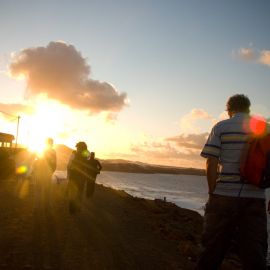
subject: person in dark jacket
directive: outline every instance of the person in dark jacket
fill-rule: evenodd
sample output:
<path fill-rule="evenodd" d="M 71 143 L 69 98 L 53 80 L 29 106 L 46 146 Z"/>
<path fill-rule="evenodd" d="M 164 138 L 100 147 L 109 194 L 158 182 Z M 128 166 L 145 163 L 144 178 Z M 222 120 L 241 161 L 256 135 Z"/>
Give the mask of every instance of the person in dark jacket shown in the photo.
<path fill-rule="evenodd" d="M 99 174 L 102 168 L 101 164 L 100 163 L 96 158 L 95 160 L 95 154 L 96 153 L 92 152 L 90 154 L 90 159 L 88 160 L 89 164 L 89 176 L 90 176 L 87 182 L 87 186 L 86 193 L 87 198 L 89 198 L 93 196 L 95 189 L 95 183 L 97 175 L 98 174 Z"/>

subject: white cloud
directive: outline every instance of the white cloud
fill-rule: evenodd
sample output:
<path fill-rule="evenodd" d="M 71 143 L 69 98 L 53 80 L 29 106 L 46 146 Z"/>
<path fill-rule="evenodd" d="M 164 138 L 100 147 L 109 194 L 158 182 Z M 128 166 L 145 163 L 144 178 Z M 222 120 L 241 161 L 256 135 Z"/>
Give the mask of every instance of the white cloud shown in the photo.
<path fill-rule="evenodd" d="M 172 142 L 176 144 L 177 146 L 188 149 L 193 150 L 201 150 L 206 141 L 208 134 L 206 131 L 205 133 L 195 134 L 186 134 L 188 135 L 181 134 L 177 136 L 166 138 L 166 141 Z"/>
<path fill-rule="evenodd" d="M 135 143 L 131 145 L 131 151 L 128 158 L 134 160 L 139 160 L 143 162 L 160 164 L 174 166 L 182 167 L 186 167 L 203 168 L 205 162 L 200 156 L 200 152 L 203 146 L 207 139 L 208 133 L 203 133 L 199 134 L 187 134 L 189 135 L 182 134 L 166 138 L 156 138 L 149 136 L 145 135 L 143 140 L 139 142 Z"/>
<path fill-rule="evenodd" d="M 219 121 L 228 119 L 229 118 L 228 113 L 227 111 L 222 111 L 224 112 L 220 113 L 218 120 L 219 118 Z"/>
<path fill-rule="evenodd" d="M 254 60 L 256 58 L 256 54 L 253 48 L 240 48 L 237 53 L 237 54 L 241 59 L 246 60 Z"/>
<path fill-rule="evenodd" d="M 246 61 L 250 61 L 264 65 L 270 66 L 270 50 L 256 50 L 256 51 L 252 48 L 251 47 L 245 48 L 243 47 L 238 50 L 236 54 L 239 58 Z"/>
<path fill-rule="evenodd" d="M 156 143 L 150 142 L 141 144 L 133 145 L 131 149 L 134 157 L 138 160 L 149 163 L 153 163 L 167 165 L 171 166 L 186 167 L 202 168 L 204 166 L 204 162 L 200 156 L 198 150 L 194 150 L 188 149 L 183 148 L 181 149 L 174 144 L 164 141 Z"/>
<path fill-rule="evenodd" d="M 184 134 L 194 133 L 198 133 L 200 132 L 200 128 L 196 125 L 198 120 L 211 120 L 212 118 L 206 111 L 202 109 L 194 108 L 187 114 L 182 117 L 180 121 L 180 126 L 181 132 L 186 133 Z"/>
<path fill-rule="evenodd" d="M 214 118 L 211 120 L 212 124 L 213 125 L 214 125 L 220 121 L 225 120 L 229 118 L 228 113 L 227 111 L 224 111 L 220 113 L 218 117 L 219 118 Z"/>
<path fill-rule="evenodd" d="M 270 50 L 264 50 L 260 52 L 259 63 L 270 66 Z"/>

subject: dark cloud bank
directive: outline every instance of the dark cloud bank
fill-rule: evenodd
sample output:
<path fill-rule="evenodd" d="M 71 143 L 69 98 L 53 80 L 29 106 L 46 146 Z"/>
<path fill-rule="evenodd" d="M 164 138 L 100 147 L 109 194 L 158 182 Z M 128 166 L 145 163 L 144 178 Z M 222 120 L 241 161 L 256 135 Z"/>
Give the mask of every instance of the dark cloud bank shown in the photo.
<path fill-rule="evenodd" d="M 16 76 L 22 74 L 26 77 L 28 85 L 27 88 L 27 94 L 31 96 L 43 93 L 47 94 L 48 98 L 55 99 L 74 108 L 79 109 L 88 110 L 93 113 L 98 113 L 102 111 L 113 112 L 118 112 L 127 104 L 127 97 L 126 93 L 120 93 L 110 84 L 106 82 L 101 82 L 90 78 L 90 67 L 87 63 L 85 58 L 82 57 L 80 52 L 73 46 L 62 42 L 51 42 L 45 47 L 35 47 L 22 50 L 13 60 L 10 66 L 11 75 Z"/>

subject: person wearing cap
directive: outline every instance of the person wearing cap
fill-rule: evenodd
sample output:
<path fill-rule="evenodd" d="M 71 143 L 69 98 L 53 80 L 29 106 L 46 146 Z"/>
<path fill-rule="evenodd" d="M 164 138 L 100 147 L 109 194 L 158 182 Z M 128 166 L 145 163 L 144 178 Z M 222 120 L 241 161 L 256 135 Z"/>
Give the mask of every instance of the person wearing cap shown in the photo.
<path fill-rule="evenodd" d="M 67 167 L 68 189 L 69 205 L 69 209 L 70 213 L 74 213 L 80 210 L 83 196 L 83 192 L 85 184 L 89 177 L 89 166 L 87 160 L 89 156 L 89 152 L 87 149 L 87 144 L 81 141 L 76 144 L 76 151 L 73 151 L 68 163 Z"/>

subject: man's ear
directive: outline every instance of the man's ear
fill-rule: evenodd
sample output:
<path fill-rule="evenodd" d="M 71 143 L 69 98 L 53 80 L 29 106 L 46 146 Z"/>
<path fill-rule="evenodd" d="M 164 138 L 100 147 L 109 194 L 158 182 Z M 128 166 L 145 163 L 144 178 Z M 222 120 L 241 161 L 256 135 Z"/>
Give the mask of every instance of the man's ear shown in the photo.
<path fill-rule="evenodd" d="M 228 114 L 230 118 L 234 116 L 237 112 L 237 111 L 228 110 Z"/>

